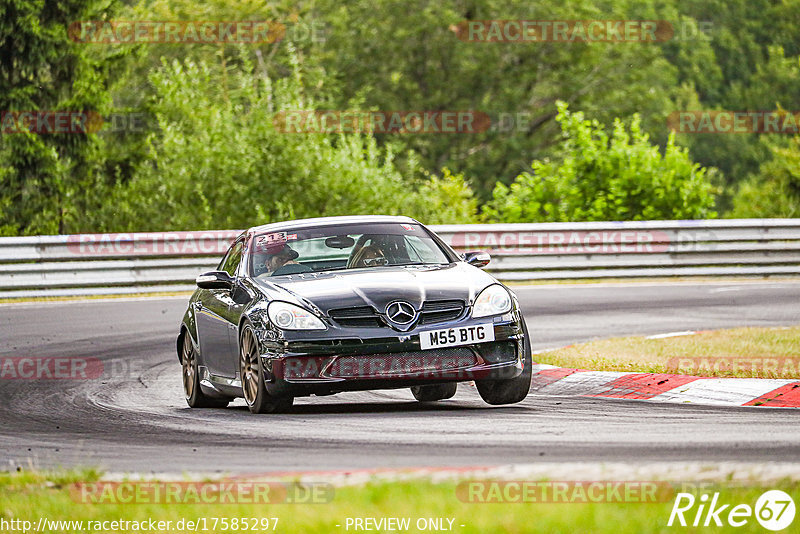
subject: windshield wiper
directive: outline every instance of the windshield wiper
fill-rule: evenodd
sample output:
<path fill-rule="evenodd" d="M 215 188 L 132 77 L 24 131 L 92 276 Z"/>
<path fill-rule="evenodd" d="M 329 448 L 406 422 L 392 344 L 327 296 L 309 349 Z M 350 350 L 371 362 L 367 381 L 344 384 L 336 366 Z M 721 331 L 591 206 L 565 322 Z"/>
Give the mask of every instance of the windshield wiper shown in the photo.
<path fill-rule="evenodd" d="M 439 263 L 433 263 L 423 262 L 419 261 L 421 262 L 410 262 L 394 264 L 388 265 L 391 266 L 407 266 L 426 265 L 442 265 Z"/>
<path fill-rule="evenodd" d="M 446 263 L 438 263 L 416 262 L 407 262 L 403 263 L 400 263 L 383 265 L 379 265 L 367 267 L 334 267 L 314 272 L 326 272 L 346 270 L 363 269 L 373 269 L 383 267 L 413 266 L 428 265 L 446 265 Z"/>

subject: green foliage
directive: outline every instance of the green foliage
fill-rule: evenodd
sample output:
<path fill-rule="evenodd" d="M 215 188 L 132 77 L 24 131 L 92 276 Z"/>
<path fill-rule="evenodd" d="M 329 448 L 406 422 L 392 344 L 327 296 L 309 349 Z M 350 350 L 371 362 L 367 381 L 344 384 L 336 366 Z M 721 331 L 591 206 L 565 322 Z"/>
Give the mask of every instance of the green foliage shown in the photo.
<path fill-rule="evenodd" d="M 441 177 L 431 176 L 420 188 L 416 208 L 419 218 L 429 224 L 465 224 L 477 222 L 478 201 L 463 174 L 453 174 L 446 166 Z"/>
<path fill-rule="evenodd" d="M 105 5 L 91 0 L 75 0 L 53 3 L 42 0 L 1 0 L 0 5 L 0 111 L 64 111 L 101 112 L 108 111 L 111 101 L 106 84 L 108 63 L 90 58 L 86 46 L 69 42 L 66 30 L 72 21 L 106 17 L 109 11 Z M 0 232 L 5 234 L 73 232 L 86 207 L 85 200 L 103 183 L 98 171 L 99 153 L 103 146 L 96 137 L 64 133 L 43 135 L 25 132 L 0 136 Z"/>
<path fill-rule="evenodd" d="M 559 102 L 557 120 L 562 128 L 562 141 L 557 153 L 559 160 L 535 160 L 532 165 L 533 173 L 521 173 L 509 187 L 499 183 L 494 190 L 494 198 L 483 212 L 487 219 L 496 222 L 583 221 L 610 220 L 684 219 L 712 217 L 713 196 L 707 170 L 692 162 L 686 150 L 675 145 L 672 136 L 668 141 L 663 156 L 642 131 L 638 115 L 633 118 L 628 131 L 620 120 L 615 120 L 611 137 L 598 121 L 585 120 L 584 113 L 569 113 L 566 103 Z"/>
<path fill-rule="evenodd" d="M 787 143 L 775 140 L 769 145 L 773 155 L 772 159 L 761 166 L 758 173 L 750 178 L 742 184 L 733 200 L 733 208 L 728 216 L 738 218 L 800 217 L 800 137 L 795 137 Z"/>
<path fill-rule="evenodd" d="M 506 181 L 528 167 L 532 158 L 546 155 L 558 135 L 554 104 L 559 98 L 603 121 L 639 112 L 649 129 L 666 139 L 665 119 L 674 108 L 678 82 L 675 69 L 663 56 L 658 45 L 607 43 L 500 43 L 470 42 L 460 39 L 455 29 L 466 20 L 516 19 L 535 20 L 621 20 L 638 17 L 649 21 L 663 18 L 653 6 L 640 7 L 633 2 L 612 2 L 547 0 L 533 3 L 528 0 L 463 2 L 448 0 L 437 2 L 410 2 L 403 0 L 378 0 L 366 2 L 317 1 L 317 16 L 330 26 L 330 37 L 321 51 L 321 63 L 340 97 L 338 107 L 347 108 L 355 104 L 383 110 L 480 110 L 493 118 L 493 126 L 485 132 L 466 135 L 423 135 L 403 137 L 402 142 L 420 156 L 424 168 L 448 167 L 471 178 L 482 197 L 489 197 L 496 181 Z M 392 135 L 378 138 L 383 143 Z"/>
<path fill-rule="evenodd" d="M 753 110 L 771 110 L 780 105 L 787 109 L 795 109 L 798 101 L 798 55 L 800 51 L 800 34 L 797 30 L 797 22 L 800 15 L 800 5 L 797 1 L 751 0 L 682 0 L 674 4 L 683 16 L 704 28 L 693 40 L 664 43 L 666 58 L 678 67 L 680 81 L 691 85 L 698 90 L 698 106 L 682 109 L 720 109 L 736 111 Z M 684 136 L 680 141 L 689 147 L 694 160 L 704 165 L 717 167 L 724 176 L 725 189 L 720 207 L 728 208 L 728 198 L 735 190 L 737 184 L 756 171 L 763 162 L 770 157 L 770 150 L 761 135 L 711 135 Z"/>
<path fill-rule="evenodd" d="M 665 118 L 676 109 L 795 110 L 800 99 L 800 2 L 765 0 L 673 0 L 643 2 L 596 0 L 493 0 L 412 2 L 397 0 L 292 2 L 288 0 L 140 0 L 133 2 L 89 0 L 0 0 L 0 110 L 134 111 L 152 113 L 159 127 L 147 134 L 126 132 L 92 136 L 15 134 L 0 136 L 0 235 L 179 228 L 224 228 L 283 218 L 346 213 L 408 213 L 428 222 L 474 222 L 479 198 L 490 203 L 483 211 L 490 220 L 543 220 L 711 216 L 709 180 L 721 184 L 715 206 L 726 215 L 797 213 L 788 148 L 760 135 L 669 135 Z M 292 109 L 473 110 L 491 115 L 494 124 L 485 132 L 454 135 L 282 135 L 271 126 L 273 113 Z M 242 46 L 214 43 L 91 45 L 70 42 L 66 32 L 71 21 L 115 19 L 126 20 L 274 20 L 288 25 L 283 41 Z M 464 20 L 663 20 L 674 25 L 674 38 L 661 43 L 475 43 L 459 39 L 456 29 Z M 613 125 L 613 130 L 573 125 L 569 135 L 554 103 L 560 99 L 600 124 Z"/>
<path fill-rule="evenodd" d="M 238 228 L 285 219 L 363 213 L 409 214 L 427 222 L 474 220 L 476 202 L 462 177 L 445 172 L 443 177 L 416 182 L 401 175 L 393 166 L 391 154 L 382 153 L 371 136 L 286 133 L 276 130 L 272 117 L 283 110 L 314 109 L 314 103 L 303 95 L 300 74 L 277 80 L 258 74 L 252 66 L 246 65 L 229 75 L 231 86 L 222 97 L 210 66 L 187 60 L 166 65 L 150 77 L 157 94 L 149 111 L 157 118 L 161 133 L 151 135 L 151 158 L 142 164 L 128 184 L 120 184 L 97 210 L 96 217 L 85 228 L 111 228 L 123 230 Z"/>

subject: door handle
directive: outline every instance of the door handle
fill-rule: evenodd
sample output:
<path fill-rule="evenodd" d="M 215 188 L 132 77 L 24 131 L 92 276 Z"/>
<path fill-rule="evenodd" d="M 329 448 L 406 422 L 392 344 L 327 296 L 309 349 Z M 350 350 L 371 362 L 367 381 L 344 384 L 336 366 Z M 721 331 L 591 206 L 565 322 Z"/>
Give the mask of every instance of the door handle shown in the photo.
<path fill-rule="evenodd" d="M 198 311 L 202 310 L 203 306 L 202 302 L 198 301 L 196 301 L 193 305 L 194 309 L 197 311 Z"/>

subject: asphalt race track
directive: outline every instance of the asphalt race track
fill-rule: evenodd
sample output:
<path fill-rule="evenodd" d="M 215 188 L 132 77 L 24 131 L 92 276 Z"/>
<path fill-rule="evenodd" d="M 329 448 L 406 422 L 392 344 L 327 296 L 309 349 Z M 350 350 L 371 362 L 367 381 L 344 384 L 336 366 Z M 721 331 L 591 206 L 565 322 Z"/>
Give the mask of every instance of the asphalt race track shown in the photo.
<path fill-rule="evenodd" d="M 102 359 L 105 375 L 94 380 L 0 380 L 0 467 L 93 465 L 114 471 L 263 473 L 277 471 L 436 466 L 486 466 L 502 464 L 566 461 L 800 461 L 800 412 L 790 409 L 734 408 L 659 404 L 607 399 L 530 395 L 524 403 L 507 407 L 486 406 L 471 386 L 461 385 L 455 399 L 434 405 L 417 404 L 407 389 L 298 399 L 292 414 L 252 416 L 240 399 L 225 410 L 189 410 L 182 397 L 180 371 L 174 349 L 177 328 L 187 300 L 183 297 L 0 305 L 0 356 L 66 356 Z M 516 286 L 537 350 L 600 337 L 747 326 L 800 325 L 800 281 Z"/>

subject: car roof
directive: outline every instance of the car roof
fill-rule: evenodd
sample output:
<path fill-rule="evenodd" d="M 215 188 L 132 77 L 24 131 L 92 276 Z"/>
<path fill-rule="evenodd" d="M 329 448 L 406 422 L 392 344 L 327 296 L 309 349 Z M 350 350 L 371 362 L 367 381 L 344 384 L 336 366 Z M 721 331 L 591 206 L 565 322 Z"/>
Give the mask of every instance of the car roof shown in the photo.
<path fill-rule="evenodd" d="M 412 218 L 404 216 L 372 215 L 362 215 L 360 216 L 343 216 L 312 218 L 277 222 L 264 225 L 251 227 L 248 231 L 250 233 L 258 233 L 296 229 L 364 223 L 420 223 Z"/>

